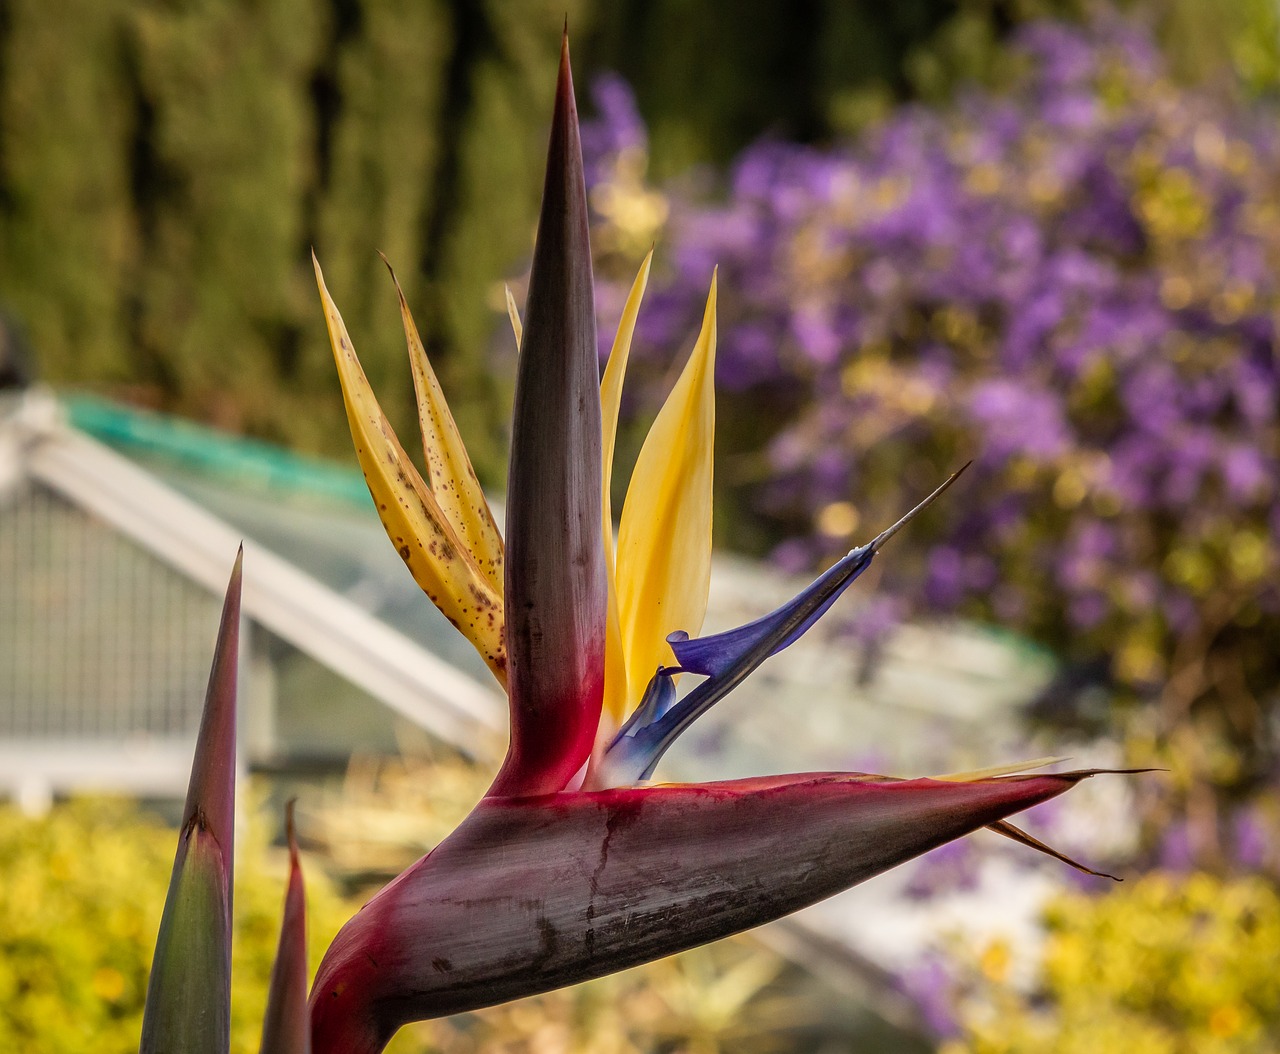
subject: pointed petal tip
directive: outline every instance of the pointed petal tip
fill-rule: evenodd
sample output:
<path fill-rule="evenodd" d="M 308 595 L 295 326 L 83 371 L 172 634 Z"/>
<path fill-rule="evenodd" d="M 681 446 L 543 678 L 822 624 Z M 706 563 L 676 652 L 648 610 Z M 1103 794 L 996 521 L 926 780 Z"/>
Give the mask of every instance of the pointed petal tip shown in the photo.
<path fill-rule="evenodd" d="M 1074 770 L 1058 773 L 1045 774 L 1052 778 L 1070 778 L 1077 781 L 1099 775 L 1135 775 L 1169 770 L 1155 767 L 1105 768 L 1099 767 Z"/>
<path fill-rule="evenodd" d="M 509 285 L 504 284 L 505 299 L 508 316 L 515 339 L 517 351 L 518 352 L 523 339 L 523 325 L 518 307 L 513 294 Z"/>
<path fill-rule="evenodd" d="M 878 552 L 890 539 L 916 517 L 930 507 L 945 491 L 949 489 L 972 464 L 972 459 L 952 474 L 930 494 L 889 528 L 882 532 L 867 545 L 866 549 L 872 553 Z"/>
<path fill-rule="evenodd" d="M 562 790 L 588 760 L 601 716 L 608 591 L 602 530 L 602 428 L 599 363 L 590 244 L 590 228 L 576 107 L 566 45 L 562 51 L 554 114 L 549 135 L 544 190 L 529 280 L 514 402 L 508 471 L 505 588 L 507 679 L 512 718 L 511 746 L 490 794 L 537 794 Z"/>
<path fill-rule="evenodd" d="M 230 575 L 224 599 L 184 810 L 184 828 L 196 823 L 210 831 L 222 846 L 229 861 L 234 820 L 237 680 L 242 587 L 243 545 L 241 543 Z"/>
<path fill-rule="evenodd" d="M 395 271 L 387 256 L 381 249 L 375 251 L 384 264 L 389 273 L 396 291 L 402 310 L 402 314 L 408 311 L 407 301 Z"/>
<path fill-rule="evenodd" d="M 1099 775 L 1135 775 L 1164 770 L 1144 767 L 1134 768 L 1087 768 L 1070 770 L 1061 772 L 1039 773 L 1022 771 L 1012 774 L 997 775 L 969 780 L 958 780 L 934 777 L 930 779 L 936 782 L 1011 783 L 1040 780 L 1068 781 L 1071 785 Z"/>
<path fill-rule="evenodd" d="M 407 301 L 396 273 L 388 257 L 381 249 L 374 250 L 385 266 L 388 271 L 396 291 L 402 310 L 402 314 L 408 311 Z"/>
<path fill-rule="evenodd" d="M 286 830 L 290 853 L 290 865 L 277 950 L 271 973 L 260 1051 L 264 1054 L 310 1054 L 313 1046 L 307 1004 L 307 932 L 305 886 L 297 848 L 294 825 L 294 808 L 297 798 L 291 798 L 285 805 Z"/>
<path fill-rule="evenodd" d="M 570 55 L 568 28 L 568 19 L 566 15 L 562 38 L 557 80 L 556 101 L 557 112 L 566 103 L 571 107 L 575 107 L 572 71 Z"/>
<path fill-rule="evenodd" d="M 1093 869 L 1046 844 L 1008 821 L 1003 820 L 989 825 L 988 829 L 1013 841 L 1033 849 L 1090 876 L 1109 879 L 1116 882 L 1123 882 L 1122 878 L 1109 873 Z"/>
<path fill-rule="evenodd" d="M 299 857 L 295 824 L 295 808 L 297 800 L 296 795 L 287 801 L 285 807 L 285 817 L 286 835 L 290 856 L 291 866 L 295 868 L 299 866 Z"/>
<path fill-rule="evenodd" d="M 226 590 L 192 765 L 168 896 L 163 911 L 146 997 L 140 1049 L 144 1054 L 175 1049 L 207 1054 L 227 1050 L 230 1006 L 231 879 L 234 869 L 234 825 L 236 778 L 236 695 L 243 547 L 241 543 Z"/>

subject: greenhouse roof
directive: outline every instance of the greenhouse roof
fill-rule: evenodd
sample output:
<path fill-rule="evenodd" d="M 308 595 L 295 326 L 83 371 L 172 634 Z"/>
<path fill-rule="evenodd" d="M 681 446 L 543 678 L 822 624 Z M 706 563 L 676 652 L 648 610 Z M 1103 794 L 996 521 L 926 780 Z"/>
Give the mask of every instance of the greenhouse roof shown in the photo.
<path fill-rule="evenodd" d="M 452 627 L 426 603 L 411 604 L 390 582 L 404 573 L 385 540 L 368 504 L 346 471 L 185 422 L 78 396 L 57 403 L 45 393 L 27 392 L 6 419 L 21 472 L 104 521 L 213 594 L 221 595 L 238 545 L 245 546 L 244 612 L 252 619 L 457 749 L 482 758 L 500 750 L 506 707 L 482 666 L 454 643 Z"/>

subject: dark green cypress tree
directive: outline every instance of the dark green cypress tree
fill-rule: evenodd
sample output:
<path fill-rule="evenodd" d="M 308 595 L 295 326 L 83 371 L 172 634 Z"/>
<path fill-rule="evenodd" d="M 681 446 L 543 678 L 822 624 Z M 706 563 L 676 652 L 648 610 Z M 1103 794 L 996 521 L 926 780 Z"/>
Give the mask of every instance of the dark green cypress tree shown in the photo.
<path fill-rule="evenodd" d="M 36 356 L 39 375 L 62 383 L 88 378 L 125 382 L 130 376 L 127 318 L 117 290 L 133 280 L 137 256 L 137 232 L 133 214 L 129 145 L 137 132 L 137 119 L 122 75 L 121 42 L 128 0 L 109 0 L 87 5 L 68 0 L 12 0 L 0 6 L 0 303 L 25 328 Z"/>
<path fill-rule="evenodd" d="M 562 6 L 435 0 L 150 0 L 13 0 L 0 11 L 0 301 L 28 331 L 43 376 L 56 384 L 91 388 L 310 449 L 346 452 L 345 427 L 310 273 L 309 247 L 319 250 L 370 374 L 398 427 L 413 429 L 412 395 L 392 287 L 374 252 L 382 249 L 395 264 L 489 481 L 502 479 L 501 433 L 508 393 L 487 375 L 489 343 L 502 316 L 489 302 L 503 275 L 519 270 L 531 236 Z"/>

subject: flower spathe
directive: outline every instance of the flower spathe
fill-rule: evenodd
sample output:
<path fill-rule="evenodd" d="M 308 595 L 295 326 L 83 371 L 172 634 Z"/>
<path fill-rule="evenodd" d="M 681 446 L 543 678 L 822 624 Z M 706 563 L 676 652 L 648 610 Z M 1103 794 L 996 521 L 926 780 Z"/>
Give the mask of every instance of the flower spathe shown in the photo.
<path fill-rule="evenodd" d="M 485 799 L 446 841 L 387 886 L 344 928 L 324 958 L 310 998 L 315 1051 L 374 1052 L 407 1021 L 466 1010 L 580 981 L 743 930 L 805 906 L 954 838 L 990 824 L 1015 838 L 1004 817 L 1063 792 L 1093 771 L 1041 775 L 987 774 L 943 780 L 899 780 L 861 773 L 822 773 L 693 785 L 639 785 L 677 734 L 771 654 L 793 642 L 857 578 L 900 524 L 850 554 L 786 606 L 734 632 L 699 639 L 710 571 L 716 279 L 692 354 L 641 450 L 624 505 L 615 552 L 607 494 L 619 394 L 650 262 L 646 259 L 631 292 L 602 382 L 598 372 L 585 188 L 567 43 L 562 52 L 541 217 L 524 320 L 510 309 L 520 346 L 504 545 L 483 528 L 488 512 L 408 315 L 404 313 L 424 425 L 428 479 L 416 472 L 377 406 L 316 263 L 320 289 L 358 456 L 388 534 L 421 586 L 482 654 L 508 693 L 513 731 L 508 755 Z M 678 700 L 675 678 L 681 674 L 704 679 Z"/>
<path fill-rule="evenodd" d="M 238 645 L 241 604 L 242 551 L 237 555 L 226 591 L 169 888 L 159 928 L 149 979 L 140 1039 L 140 1054 L 159 1054 L 179 1050 L 196 1054 L 225 1054 L 230 1042 L 230 1016 L 233 858 L 234 852 Z"/>

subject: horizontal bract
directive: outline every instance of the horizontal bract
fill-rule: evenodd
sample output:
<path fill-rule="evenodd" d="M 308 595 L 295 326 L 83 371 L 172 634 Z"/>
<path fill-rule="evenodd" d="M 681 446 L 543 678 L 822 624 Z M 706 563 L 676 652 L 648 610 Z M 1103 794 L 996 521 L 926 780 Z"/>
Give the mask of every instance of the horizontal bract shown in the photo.
<path fill-rule="evenodd" d="M 465 1011 L 579 982 L 711 941 L 783 916 L 893 867 L 923 852 L 1062 793 L 1094 770 L 1058 774 L 1016 776 L 959 783 L 922 779 L 901 781 L 857 773 L 808 774 L 704 784 L 646 787 L 483 801 L 449 838 L 380 893 L 340 932 L 321 965 L 311 997 L 317 1052 L 377 1052 L 405 1022 Z"/>

